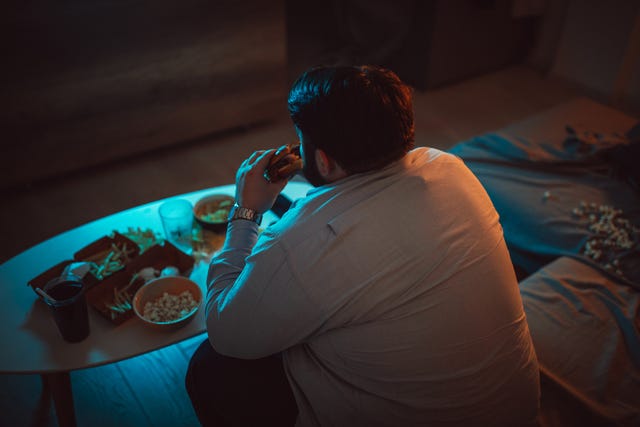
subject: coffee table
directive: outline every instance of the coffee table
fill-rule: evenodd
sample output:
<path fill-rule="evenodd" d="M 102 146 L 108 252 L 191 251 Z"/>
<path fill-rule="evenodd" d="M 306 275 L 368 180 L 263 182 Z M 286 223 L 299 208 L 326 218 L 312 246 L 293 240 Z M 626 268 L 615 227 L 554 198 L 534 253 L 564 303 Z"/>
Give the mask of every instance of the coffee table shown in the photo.
<path fill-rule="evenodd" d="M 27 284 L 29 280 L 58 263 L 72 258 L 75 252 L 89 243 L 116 230 L 125 230 L 129 227 L 149 228 L 162 233 L 162 227 L 157 208 L 168 198 L 120 212 L 97 220 L 60 234 L 29 249 L 0 265 L 0 299 L 3 303 L 3 308 L 0 312 L 0 340 L 4 347 L 0 355 L 0 373 L 25 374 L 42 374 L 44 383 L 50 386 L 60 427 L 76 425 L 70 371 L 112 363 L 139 355 L 183 341 L 205 331 L 204 310 L 198 310 L 194 320 L 181 329 L 170 332 L 152 330 L 135 317 L 115 327 L 89 306 L 90 336 L 80 343 L 67 343 L 61 337 L 47 307 Z M 194 203 L 200 198 L 211 193 L 234 194 L 235 188 L 232 184 L 175 196 L 187 199 Z M 282 193 L 287 199 L 293 200 L 303 197 L 310 188 L 309 184 L 301 182 L 290 182 Z M 208 266 L 203 262 L 195 264 L 191 277 L 206 292 L 205 280 Z M 266 212 L 263 226 L 273 222 L 278 217 L 272 212 Z"/>

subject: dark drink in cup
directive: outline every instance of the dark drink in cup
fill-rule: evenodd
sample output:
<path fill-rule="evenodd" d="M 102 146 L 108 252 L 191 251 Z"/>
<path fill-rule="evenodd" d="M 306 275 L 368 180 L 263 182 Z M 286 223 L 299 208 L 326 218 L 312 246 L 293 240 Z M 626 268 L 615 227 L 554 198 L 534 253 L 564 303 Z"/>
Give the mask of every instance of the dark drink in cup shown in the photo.
<path fill-rule="evenodd" d="M 55 301 L 64 301 L 75 297 L 81 292 L 83 287 L 81 283 L 79 283 L 72 281 L 63 281 L 58 283 L 53 287 L 46 289 L 48 295 L 52 297 Z"/>
<path fill-rule="evenodd" d="M 80 279 L 74 276 L 67 276 L 54 279 L 47 283 L 44 290 L 50 298 L 44 298 L 52 313 L 59 330 L 64 340 L 71 342 L 78 342 L 84 340 L 89 334 L 89 327 L 88 312 L 85 294 L 85 287 Z"/>

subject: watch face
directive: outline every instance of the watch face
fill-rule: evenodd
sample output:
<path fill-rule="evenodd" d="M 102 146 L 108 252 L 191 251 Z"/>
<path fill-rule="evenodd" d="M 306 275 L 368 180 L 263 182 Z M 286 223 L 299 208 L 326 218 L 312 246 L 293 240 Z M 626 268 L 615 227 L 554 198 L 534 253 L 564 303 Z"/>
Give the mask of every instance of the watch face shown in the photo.
<path fill-rule="evenodd" d="M 239 210 L 239 216 L 244 219 L 252 220 L 254 218 L 255 214 L 255 212 L 245 208 L 240 207 Z"/>

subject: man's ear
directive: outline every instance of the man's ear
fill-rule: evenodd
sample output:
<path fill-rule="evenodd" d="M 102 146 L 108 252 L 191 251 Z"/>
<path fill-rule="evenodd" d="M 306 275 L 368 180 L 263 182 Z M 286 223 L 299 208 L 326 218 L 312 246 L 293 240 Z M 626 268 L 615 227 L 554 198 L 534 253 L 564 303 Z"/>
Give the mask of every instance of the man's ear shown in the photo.
<path fill-rule="evenodd" d="M 321 149 L 315 149 L 315 157 L 316 165 L 318 172 L 323 179 L 328 182 L 333 182 L 337 180 L 345 177 L 348 175 L 340 166 L 336 161 L 329 156 Z"/>
<path fill-rule="evenodd" d="M 314 155 L 315 153 L 315 160 L 317 167 L 318 171 L 323 178 L 327 178 L 331 173 L 334 167 L 334 162 L 324 151 L 320 149 L 316 149 Z"/>

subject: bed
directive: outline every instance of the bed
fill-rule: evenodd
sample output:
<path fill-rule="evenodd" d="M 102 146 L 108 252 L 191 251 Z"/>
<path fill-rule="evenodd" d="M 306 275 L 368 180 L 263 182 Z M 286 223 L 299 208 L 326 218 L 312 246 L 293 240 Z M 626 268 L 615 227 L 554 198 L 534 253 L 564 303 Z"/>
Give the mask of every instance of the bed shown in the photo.
<path fill-rule="evenodd" d="M 462 158 L 486 188 L 500 216 L 510 254 L 519 279 L 522 298 L 541 369 L 541 426 L 640 425 L 640 192 L 638 187 L 640 166 L 640 127 L 634 118 L 586 98 L 579 98 L 506 128 L 462 142 L 451 148 L 450 152 Z"/>

